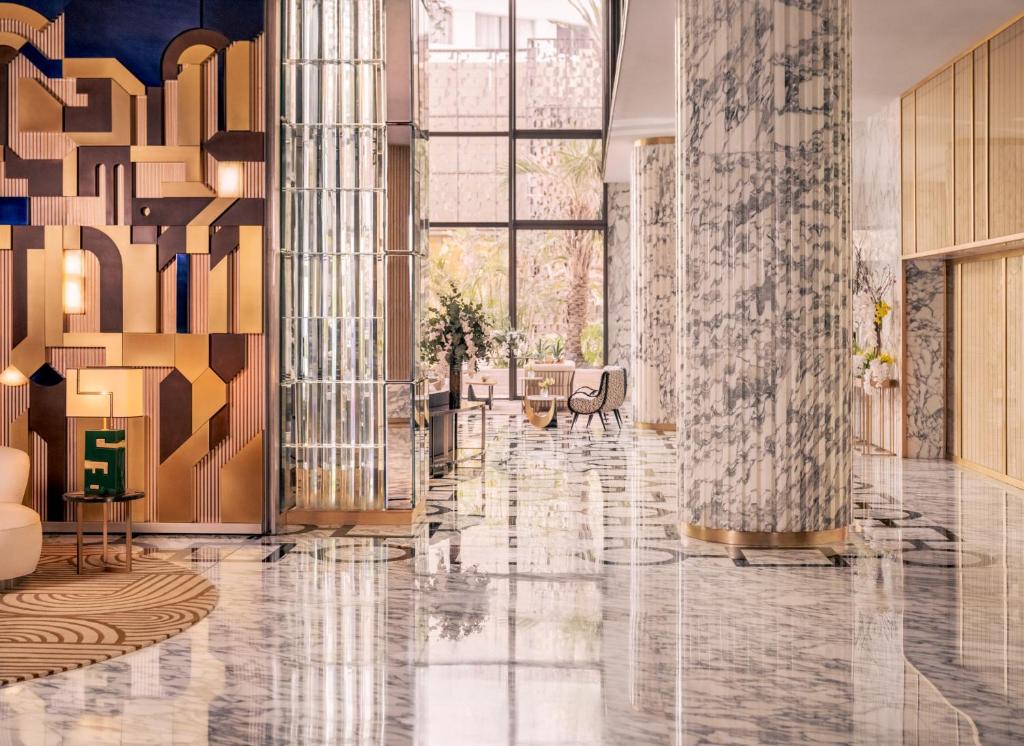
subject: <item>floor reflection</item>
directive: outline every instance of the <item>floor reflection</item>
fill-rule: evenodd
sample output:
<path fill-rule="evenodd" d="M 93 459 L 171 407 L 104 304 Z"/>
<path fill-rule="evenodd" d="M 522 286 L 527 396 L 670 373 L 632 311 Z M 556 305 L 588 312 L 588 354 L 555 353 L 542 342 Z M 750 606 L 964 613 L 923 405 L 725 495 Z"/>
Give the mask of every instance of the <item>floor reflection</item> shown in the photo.
<path fill-rule="evenodd" d="M 860 529 L 847 545 L 783 552 L 729 549 L 680 537 L 676 526 L 674 449 L 670 436 L 634 431 L 535 431 L 514 416 L 491 415 L 487 464 L 434 483 L 426 524 L 411 532 L 360 526 L 271 537 L 144 537 L 146 550 L 202 571 L 217 584 L 222 598 L 210 617 L 178 637 L 124 657 L 77 671 L 0 690 L 0 744 L 335 743 L 433 744 L 764 743 L 953 744 L 1022 742 L 1024 727 L 1024 494 L 946 464 L 870 457 L 857 462 L 856 513 Z"/>

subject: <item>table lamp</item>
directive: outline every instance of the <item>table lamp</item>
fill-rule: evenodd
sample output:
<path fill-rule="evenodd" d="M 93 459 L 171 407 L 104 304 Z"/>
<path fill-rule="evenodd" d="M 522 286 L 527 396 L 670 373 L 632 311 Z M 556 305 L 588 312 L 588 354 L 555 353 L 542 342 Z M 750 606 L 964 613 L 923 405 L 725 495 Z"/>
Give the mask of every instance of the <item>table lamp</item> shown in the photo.
<path fill-rule="evenodd" d="M 104 496 L 124 494 L 126 486 L 127 445 L 125 429 L 111 429 L 110 420 L 115 417 L 134 417 L 143 415 L 141 371 L 137 369 L 115 368 L 69 370 L 69 379 L 74 378 L 75 406 L 68 411 L 69 416 L 103 417 L 102 428 L 85 431 L 83 488 L 84 494 Z"/>

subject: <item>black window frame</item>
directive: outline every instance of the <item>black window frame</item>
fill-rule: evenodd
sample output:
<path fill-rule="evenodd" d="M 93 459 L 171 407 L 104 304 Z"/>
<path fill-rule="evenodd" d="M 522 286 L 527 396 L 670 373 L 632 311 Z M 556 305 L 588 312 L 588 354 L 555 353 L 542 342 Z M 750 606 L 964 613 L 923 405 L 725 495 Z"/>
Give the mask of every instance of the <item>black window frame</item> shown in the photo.
<path fill-rule="evenodd" d="M 606 185 L 602 184 L 601 218 L 593 220 L 535 220 L 519 219 L 516 213 L 517 193 L 516 145 L 520 140 L 541 139 L 547 140 L 566 139 L 599 141 L 603 149 L 606 139 L 608 101 L 606 96 L 602 96 L 600 121 L 602 126 L 597 128 L 522 128 L 517 126 L 517 81 L 516 58 L 517 46 L 517 0 L 508 0 L 508 34 L 506 50 L 508 54 L 508 79 L 507 128 L 503 130 L 451 130 L 427 131 L 428 138 L 443 138 L 502 137 L 508 140 L 508 208 L 506 221 L 429 221 L 429 229 L 508 229 L 508 323 L 513 328 L 518 328 L 518 245 L 517 236 L 520 231 L 565 230 L 601 231 L 602 240 L 603 311 L 602 328 L 602 359 L 607 364 L 608 345 L 607 264 L 607 226 L 608 194 Z M 509 399 L 520 399 L 517 383 L 518 360 L 512 357 L 509 361 Z M 603 41 L 597 47 L 602 56 L 607 56 L 607 44 Z M 607 76 L 607 60 L 602 60 L 602 70 Z M 608 14 L 607 4 L 602 2 L 602 14 Z M 602 28 L 607 35 L 606 23 L 602 17 Z M 602 91 L 607 83 L 602 80 Z"/>

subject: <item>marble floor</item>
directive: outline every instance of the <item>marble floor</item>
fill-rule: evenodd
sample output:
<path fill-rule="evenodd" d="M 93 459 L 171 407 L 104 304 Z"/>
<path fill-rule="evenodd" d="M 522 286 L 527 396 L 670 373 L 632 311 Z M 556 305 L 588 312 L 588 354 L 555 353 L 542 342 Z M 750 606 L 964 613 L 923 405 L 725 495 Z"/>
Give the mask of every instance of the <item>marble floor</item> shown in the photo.
<path fill-rule="evenodd" d="M 434 484 L 427 524 L 410 533 L 352 526 L 335 531 L 308 530 L 272 537 L 143 537 L 145 550 L 201 570 L 222 594 L 215 612 L 186 633 L 130 655 L 70 673 L 0 689 L 0 745 L 13 744 L 623 744 L 1004 744 L 1024 742 L 1024 494 L 942 462 L 906 462 L 884 457 L 860 458 L 856 465 L 856 513 L 861 529 L 846 545 L 799 551 L 734 550 L 680 538 L 676 528 L 674 447 L 671 437 L 646 431 L 535 431 L 514 415 L 492 414 L 486 463 Z"/>

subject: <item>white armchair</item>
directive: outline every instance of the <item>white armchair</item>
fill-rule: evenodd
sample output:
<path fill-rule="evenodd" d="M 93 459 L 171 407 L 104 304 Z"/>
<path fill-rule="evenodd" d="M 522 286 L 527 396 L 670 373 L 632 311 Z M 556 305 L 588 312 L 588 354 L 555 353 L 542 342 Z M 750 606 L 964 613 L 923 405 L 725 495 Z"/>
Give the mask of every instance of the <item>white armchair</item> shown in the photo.
<path fill-rule="evenodd" d="M 30 574 L 35 570 L 40 556 L 42 544 L 42 531 L 40 517 L 33 509 L 21 504 L 30 473 L 30 462 L 27 454 L 17 449 L 0 447 L 0 582 Z"/>

